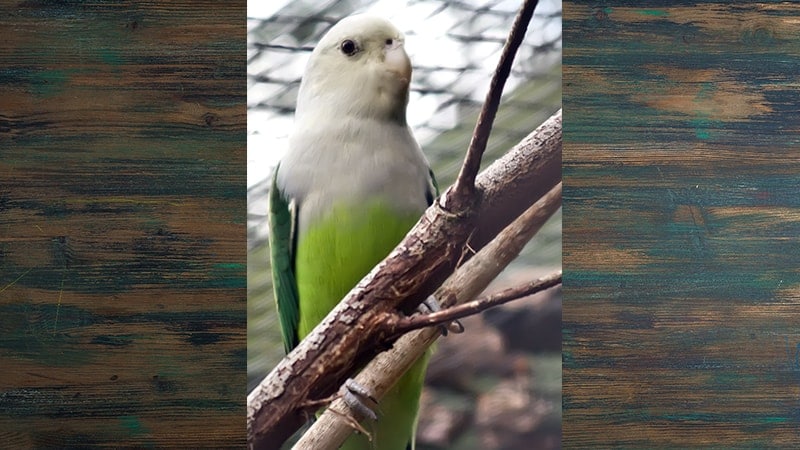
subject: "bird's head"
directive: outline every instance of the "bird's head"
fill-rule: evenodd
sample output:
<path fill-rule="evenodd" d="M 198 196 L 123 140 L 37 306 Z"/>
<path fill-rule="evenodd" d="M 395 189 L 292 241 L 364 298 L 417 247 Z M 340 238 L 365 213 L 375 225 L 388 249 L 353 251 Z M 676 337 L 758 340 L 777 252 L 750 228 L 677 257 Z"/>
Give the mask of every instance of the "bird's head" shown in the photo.
<path fill-rule="evenodd" d="M 326 112 L 340 116 L 344 115 L 362 118 L 371 118 L 381 120 L 392 120 L 405 124 L 405 114 L 412 71 L 410 61 L 405 51 L 403 34 L 388 21 L 378 17 L 366 15 L 354 15 L 341 20 L 325 34 L 313 51 L 302 80 L 298 100 L 297 115 L 329 108 Z"/>

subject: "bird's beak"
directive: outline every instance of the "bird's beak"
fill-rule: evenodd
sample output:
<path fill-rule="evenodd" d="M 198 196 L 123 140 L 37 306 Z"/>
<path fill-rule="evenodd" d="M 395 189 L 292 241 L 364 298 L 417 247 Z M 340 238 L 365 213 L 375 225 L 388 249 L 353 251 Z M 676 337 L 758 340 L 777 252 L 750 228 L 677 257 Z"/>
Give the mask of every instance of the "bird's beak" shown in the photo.
<path fill-rule="evenodd" d="M 403 41 L 400 39 L 394 39 L 392 45 L 386 45 L 384 49 L 385 63 L 389 71 L 397 75 L 397 76 L 406 87 L 410 82 L 412 70 L 410 61 L 404 49 Z"/>

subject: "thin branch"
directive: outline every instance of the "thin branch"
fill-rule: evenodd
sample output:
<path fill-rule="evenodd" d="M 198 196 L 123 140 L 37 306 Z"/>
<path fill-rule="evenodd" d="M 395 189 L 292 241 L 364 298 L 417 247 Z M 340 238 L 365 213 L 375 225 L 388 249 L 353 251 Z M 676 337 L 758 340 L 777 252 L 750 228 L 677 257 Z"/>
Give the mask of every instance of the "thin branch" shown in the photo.
<path fill-rule="evenodd" d="M 451 306 L 455 303 L 462 303 L 476 296 L 515 258 L 530 239 L 561 206 L 561 185 L 560 183 L 521 215 L 492 241 L 452 274 L 436 292 L 435 296 L 445 306 Z M 422 355 L 440 335 L 438 328 L 426 328 L 405 334 L 396 341 L 391 350 L 378 354 L 355 378 L 356 382 L 368 389 L 379 401 L 393 385 Z M 338 448 L 352 432 L 352 428 L 342 416 L 348 416 L 360 421 L 364 419 L 358 411 L 352 410 L 340 399 L 334 401 L 295 445 L 292 450 L 330 450 Z M 389 313 L 378 320 L 382 321 L 390 317 Z"/>
<path fill-rule="evenodd" d="M 387 325 L 393 327 L 396 333 L 401 334 L 427 327 L 434 326 L 479 313 L 487 309 L 540 292 L 561 284 L 562 274 L 560 270 L 545 277 L 517 286 L 462 304 L 436 312 L 424 315 L 402 316 Z"/>
<path fill-rule="evenodd" d="M 487 95 L 476 124 L 466 157 L 454 186 L 454 190 L 460 198 L 465 198 L 473 195 L 475 188 L 475 180 L 480 168 L 480 163 L 488 141 L 493 122 L 497 112 L 505 83 L 509 75 L 516 53 L 524 38 L 529 23 L 539 0 L 526 0 L 516 16 L 509 35 L 501 54 L 500 60 L 493 75 Z"/>

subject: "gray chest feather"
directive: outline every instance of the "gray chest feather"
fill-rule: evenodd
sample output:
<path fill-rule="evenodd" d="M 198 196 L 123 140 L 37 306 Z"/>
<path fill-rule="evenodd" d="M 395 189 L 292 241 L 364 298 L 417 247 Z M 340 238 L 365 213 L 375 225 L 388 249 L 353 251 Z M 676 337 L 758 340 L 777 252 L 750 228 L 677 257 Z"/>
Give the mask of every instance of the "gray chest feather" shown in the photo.
<path fill-rule="evenodd" d="M 320 129 L 303 133 L 294 133 L 290 140 L 290 150 L 281 162 L 278 174 L 278 186 L 287 198 L 296 202 L 298 209 L 299 230 L 301 234 L 309 223 L 325 215 L 333 206 L 344 203 L 355 205 L 379 199 L 395 206 L 399 213 L 421 213 L 427 206 L 432 189 L 427 161 L 407 126 L 373 123 L 364 123 L 362 127 L 342 127 L 326 132 Z"/>

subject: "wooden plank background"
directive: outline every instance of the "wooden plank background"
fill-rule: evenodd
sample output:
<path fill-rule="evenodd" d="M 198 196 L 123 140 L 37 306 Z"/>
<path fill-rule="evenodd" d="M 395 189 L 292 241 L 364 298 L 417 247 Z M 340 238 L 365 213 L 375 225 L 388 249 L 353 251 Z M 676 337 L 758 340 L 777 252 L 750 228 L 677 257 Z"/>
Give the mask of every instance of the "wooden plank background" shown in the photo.
<path fill-rule="evenodd" d="M 567 448 L 800 448 L 800 6 L 791 2 L 569 2 L 564 3 L 564 168 L 563 445 Z"/>
<path fill-rule="evenodd" d="M 6 3 L 0 15 L 0 217 L 0 447 L 17 448 L 125 447 L 146 448 L 242 448 L 245 444 L 246 323 L 245 232 L 246 145 L 245 2 L 23 2 Z"/>

